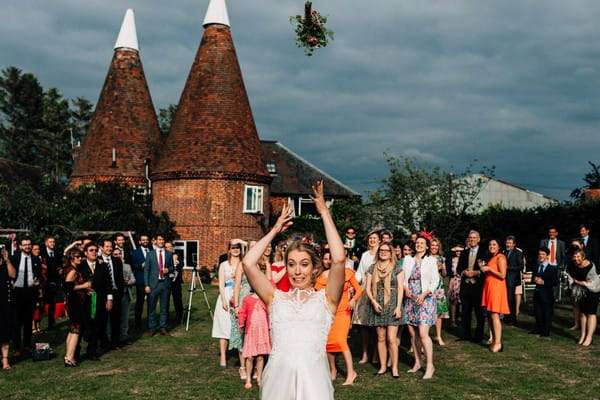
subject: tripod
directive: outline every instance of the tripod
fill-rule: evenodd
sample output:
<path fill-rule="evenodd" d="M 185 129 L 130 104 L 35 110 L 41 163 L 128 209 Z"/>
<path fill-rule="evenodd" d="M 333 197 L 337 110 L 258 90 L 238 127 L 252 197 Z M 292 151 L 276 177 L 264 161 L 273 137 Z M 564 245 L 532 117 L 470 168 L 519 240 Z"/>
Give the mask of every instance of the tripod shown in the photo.
<path fill-rule="evenodd" d="M 213 319 L 213 313 L 208 300 L 205 289 L 201 280 L 198 275 L 198 271 L 196 265 L 193 265 L 192 276 L 190 284 L 188 291 L 188 305 L 184 308 L 184 312 L 182 318 L 182 323 L 186 320 L 186 331 L 190 330 L 189 329 L 189 325 L 191 313 L 192 300 L 194 292 L 197 290 L 203 294 L 211 319 Z M 196 287 L 196 281 L 197 279 L 200 287 L 201 288 L 197 289 Z"/>

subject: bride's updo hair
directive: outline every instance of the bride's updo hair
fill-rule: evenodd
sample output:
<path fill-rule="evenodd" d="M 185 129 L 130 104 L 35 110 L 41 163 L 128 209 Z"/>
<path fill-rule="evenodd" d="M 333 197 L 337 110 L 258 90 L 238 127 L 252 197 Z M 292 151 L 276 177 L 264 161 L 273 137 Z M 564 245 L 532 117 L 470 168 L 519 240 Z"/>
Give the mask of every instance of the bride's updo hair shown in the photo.
<path fill-rule="evenodd" d="M 309 254 L 313 267 L 312 276 L 312 282 L 321 274 L 323 268 L 320 256 L 314 246 L 301 240 L 295 240 L 288 242 L 287 249 L 286 248 L 284 259 L 286 267 L 287 269 L 288 261 L 288 256 L 291 251 L 295 251 L 304 252 Z"/>

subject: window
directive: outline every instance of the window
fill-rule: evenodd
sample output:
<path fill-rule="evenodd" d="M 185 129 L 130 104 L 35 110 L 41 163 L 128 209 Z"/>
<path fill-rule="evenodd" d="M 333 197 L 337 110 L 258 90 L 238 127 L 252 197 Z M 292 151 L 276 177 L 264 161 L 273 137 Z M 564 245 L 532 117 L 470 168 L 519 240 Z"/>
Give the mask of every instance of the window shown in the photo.
<path fill-rule="evenodd" d="M 269 174 L 273 174 L 273 175 L 277 174 L 277 170 L 276 166 L 274 162 L 269 161 L 269 162 L 266 163 Z"/>
<path fill-rule="evenodd" d="M 198 240 L 173 240 L 174 249 L 175 253 L 179 255 L 179 260 L 182 261 L 184 266 L 196 266 L 198 259 Z"/>
<path fill-rule="evenodd" d="M 243 212 L 248 213 L 252 213 L 263 214 L 263 186 L 256 186 L 246 185 L 244 193 L 244 208 Z"/>
<path fill-rule="evenodd" d="M 298 215 L 309 216 L 318 216 L 318 213 L 315 206 L 313 202 L 310 198 L 300 198 L 299 201 L 299 206 Z"/>

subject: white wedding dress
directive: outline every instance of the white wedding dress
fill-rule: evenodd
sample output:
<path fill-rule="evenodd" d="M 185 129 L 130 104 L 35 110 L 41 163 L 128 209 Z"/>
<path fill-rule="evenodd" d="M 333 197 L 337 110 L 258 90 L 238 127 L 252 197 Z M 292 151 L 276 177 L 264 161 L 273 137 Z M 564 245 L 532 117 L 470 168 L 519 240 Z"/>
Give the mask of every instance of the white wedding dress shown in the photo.
<path fill-rule="evenodd" d="M 276 289 L 271 309 L 270 316 L 273 347 L 264 373 L 260 394 L 261 400 L 324 400 L 333 399 L 333 388 L 326 353 L 326 344 L 328 335 L 333 318 L 325 297 L 325 290 L 317 291 L 313 289 L 307 290 L 295 289 L 289 292 L 283 292 Z"/>

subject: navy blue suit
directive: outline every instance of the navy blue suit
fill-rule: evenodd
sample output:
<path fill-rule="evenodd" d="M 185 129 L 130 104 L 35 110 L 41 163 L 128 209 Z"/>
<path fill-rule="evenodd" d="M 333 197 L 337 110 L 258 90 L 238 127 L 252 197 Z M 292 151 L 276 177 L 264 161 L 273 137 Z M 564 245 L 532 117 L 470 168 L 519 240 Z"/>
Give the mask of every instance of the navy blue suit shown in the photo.
<path fill-rule="evenodd" d="M 543 336 L 549 336 L 551 328 L 552 322 L 554 302 L 554 287 L 559 284 L 558 275 L 558 270 L 556 266 L 548 264 L 540 274 L 540 266 L 539 264 L 534 267 L 532 278 L 532 283 L 535 283 L 535 278 L 539 277 L 545 282 L 541 285 L 536 284 L 534 295 L 534 306 L 536 321 L 536 331 Z"/>
<path fill-rule="evenodd" d="M 138 247 L 131 254 L 132 261 L 131 265 L 136 281 L 136 299 L 134 313 L 135 325 L 135 329 L 141 330 L 142 326 L 142 317 L 146 294 L 145 293 L 144 268 L 146 258 L 142 247 Z M 151 249 L 145 249 L 149 252 Z"/>

